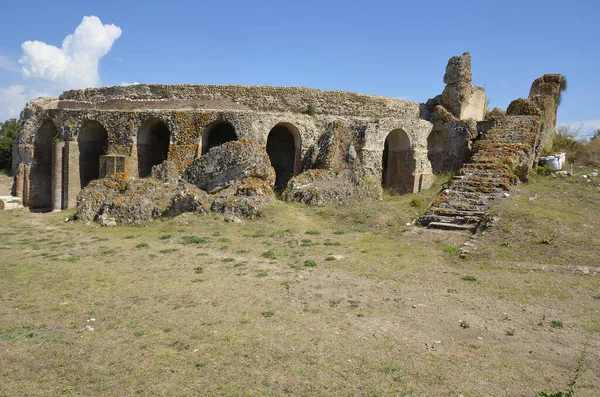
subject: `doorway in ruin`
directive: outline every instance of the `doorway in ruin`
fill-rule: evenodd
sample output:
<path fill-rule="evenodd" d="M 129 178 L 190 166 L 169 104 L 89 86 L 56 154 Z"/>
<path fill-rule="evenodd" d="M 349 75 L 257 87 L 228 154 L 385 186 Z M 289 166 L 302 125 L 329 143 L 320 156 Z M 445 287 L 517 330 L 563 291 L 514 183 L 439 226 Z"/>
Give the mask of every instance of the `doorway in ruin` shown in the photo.
<path fill-rule="evenodd" d="M 407 193 L 411 191 L 411 181 L 413 177 L 409 167 L 410 153 L 410 141 L 406 133 L 402 129 L 397 129 L 390 132 L 386 138 L 384 148 L 382 159 L 382 186 L 399 193 Z"/>
<path fill-rule="evenodd" d="M 202 135 L 202 149 L 201 153 L 202 155 L 208 152 L 211 148 L 219 146 L 226 142 L 238 140 L 235 129 L 231 124 L 225 121 L 217 121 L 208 125 Z"/>
<path fill-rule="evenodd" d="M 39 211 L 50 211 L 52 206 L 52 153 L 54 145 L 54 141 L 58 135 L 58 131 L 53 121 L 49 119 L 42 124 L 35 137 L 32 167 L 30 173 L 30 186 L 29 209 Z"/>
<path fill-rule="evenodd" d="M 80 183 L 81 188 L 85 187 L 93 180 L 99 178 L 100 164 L 100 156 L 105 155 L 108 144 L 108 136 L 104 127 L 97 121 L 93 121 L 89 120 L 84 123 L 81 128 L 78 135 L 79 161 Z"/>
<path fill-rule="evenodd" d="M 301 160 L 300 161 L 301 151 L 301 142 L 300 135 L 296 127 L 288 123 L 281 123 L 272 128 L 268 136 L 267 141 L 266 150 L 269 156 L 271 164 L 275 171 L 276 175 L 275 189 L 281 191 L 285 188 L 289 180 L 300 172 Z"/>
<path fill-rule="evenodd" d="M 146 177 L 150 176 L 151 172 L 153 166 L 160 164 L 168 158 L 168 154 L 171 134 L 169 128 L 162 120 L 153 118 L 144 122 L 138 131 L 137 140 L 138 173 L 140 178 Z"/>

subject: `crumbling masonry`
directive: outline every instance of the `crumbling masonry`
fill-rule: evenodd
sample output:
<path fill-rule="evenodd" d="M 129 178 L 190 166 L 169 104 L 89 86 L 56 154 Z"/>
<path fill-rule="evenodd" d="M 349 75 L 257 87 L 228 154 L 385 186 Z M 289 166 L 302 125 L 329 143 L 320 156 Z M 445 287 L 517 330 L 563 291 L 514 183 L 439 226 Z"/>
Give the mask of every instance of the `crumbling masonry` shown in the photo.
<path fill-rule="evenodd" d="M 453 186 L 474 186 L 480 169 L 495 169 L 482 184 L 495 185 L 514 182 L 513 175 L 527 176 L 542 144 L 551 138 L 556 116 L 555 96 L 562 77 L 542 78 L 543 84 L 536 80 L 529 100 L 504 115 L 486 120 L 485 91 L 471 84 L 470 54 L 450 59 L 443 79 L 447 85 L 443 93 L 423 104 L 390 98 L 345 92 L 289 87 L 266 87 L 187 85 L 138 85 L 67 91 L 58 98 L 39 98 L 28 103 L 20 116 L 20 132 L 13 149 L 14 192 L 31 210 L 48 211 L 75 207 L 77 194 L 92 180 L 117 174 L 135 178 L 148 178 L 153 167 L 168 159 L 181 174 L 197 158 L 227 141 L 249 139 L 266 149 L 276 175 L 275 187 L 284 191 L 290 180 L 307 170 L 352 168 L 355 176 L 401 193 L 416 192 L 430 187 L 436 172 L 461 169 Z M 423 224 L 456 223 L 456 216 L 466 209 L 473 212 L 463 216 L 464 223 L 478 222 L 485 207 L 478 204 L 484 198 L 472 196 L 470 190 L 450 188 L 451 194 L 439 198 Z"/>

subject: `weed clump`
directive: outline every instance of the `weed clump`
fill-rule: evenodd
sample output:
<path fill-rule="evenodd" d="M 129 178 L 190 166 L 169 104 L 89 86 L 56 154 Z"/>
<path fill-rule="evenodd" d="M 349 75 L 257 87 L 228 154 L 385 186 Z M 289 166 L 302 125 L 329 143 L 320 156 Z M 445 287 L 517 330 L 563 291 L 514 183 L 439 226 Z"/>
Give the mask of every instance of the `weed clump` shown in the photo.
<path fill-rule="evenodd" d="M 550 324 L 551 327 L 554 328 L 563 328 L 563 322 L 560 320 L 552 320 Z"/>
<path fill-rule="evenodd" d="M 466 275 L 468 276 L 463 276 L 461 279 L 464 281 L 468 281 L 473 282 L 477 281 L 477 278 L 475 276 L 471 275 Z"/>
<path fill-rule="evenodd" d="M 311 259 L 307 259 L 304 264 L 305 267 L 317 267 L 317 262 Z"/>
<path fill-rule="evenodd" d="M 182 239 L 183 244 L 198 244 L 205 243 L 207 240 L 207 238 L 205 237 L 191 236 L 184 236 Z"/>
<path fill-rule="evenodd" d="M 262 257 L 268 259 L 276 259 L 276 255 L 274 251 L 273 250 L 269 250 L 262 253 Z"/>
<path fill-rule="evenodd" d="M 456 255 L 458 252 L 458 247 L 457 247 L 453 245 L 449 245 L 443 248 L 443 252 L 447 253 L 451 255 Z"/>

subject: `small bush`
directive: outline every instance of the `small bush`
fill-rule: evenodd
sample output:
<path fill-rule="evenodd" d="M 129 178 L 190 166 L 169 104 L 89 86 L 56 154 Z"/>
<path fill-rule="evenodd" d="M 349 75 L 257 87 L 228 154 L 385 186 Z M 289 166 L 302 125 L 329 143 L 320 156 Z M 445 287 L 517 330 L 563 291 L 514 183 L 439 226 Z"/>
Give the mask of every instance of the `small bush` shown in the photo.
<path fill-rule="evenodd" d="M 317 263 L 313 260 L 311 259 L 309 259 L 305 261 L 304 266 L 307 267 L 317 267 Z"/>
<path fill-rule="evenodd" d="M 273 317 L 275 313 L 272 311 L 265 311 L 261 313 L 263 317 L 268 318 Z"/>
<path fill-rule="evenodd" d="M 202 274 L 204 270 L 203 267 L 196 267 L 194 270 L 195 273 L 198 274 Z"/>
<path fill-rule="evenodd" d="M 225 258 L 221 259 L 221 262 L 227 263 L 229 262 L 233 262 L 236 260 L 233 258 L 227 257 L 229 258 Z"/>
<path fill-rule="evenodd" d="M 160 240 L 164 240 L 169 239 L 173 236 L 170 234 L 165 234 L 160 236 Z"/>
<path fill-rule="evenodd" d="M 276 255 L 274 251 L 273 250 L 269 250 L 262 253 L 262 257 L 266 258 L 267 259 L 276 259 Z"/>
<path fill-rule="evenodd" d="M 460 323 L 461 328 L 465 329 L 470 328 L 470 324 L 465 320 L 461 320 Z"/>
<path fill-rule="evenodd" d="M 552 169 L 550 166 L 546 165 L 542 165 L 537 167 L 533 170 L 535 175 L 542 176 L 546 176 L 551 174 L 553 170 Z"/>
<path fill-rule="evenodd" d="M 255 276 L 260 277 L 267 277 L 268 275 L 269 274 L 265 271 L 261 271 Z"/>
<path fill-rule="evenodd" d="M 332 261 L 336 260 L 336 258 L 332 256 L 329 256 L 324 260 L 328 261 Z"/>
<path fill-rule="evenodd" d="M 208 239 L 204 237 L 192 236 L 185 236 L 182 238 L 183 244 L 198 244 L 205 243 L 207 240 Z"/>
<path fill-rule="evenodd" d="M 146 248 L 150 246 L 145 242 L 142 242 L 138 244 L 137 243 L 136 248 Z"/>
<path fill-rule="evenodd" d="M 443 248 L 443 252 L 447 253 L 451 255 L 454 255 L 458 253 L 458 247 L 457 247 L 453 245 L 450 245 Z"/>
<path fill-rule="evenodd" d="M 545 237 L 540 240 L 540 244 L 544 244 L 548 245 L 552 244 L 552 243 L 554 239 L 553 237 Z"/>
<path fill-rule="evenodd" d="M 316 229 L 313 229 L 306 231 L 306 234 L 311 235 L 319 235 L 322 233 L 318 230 Z"/>
<path fill-rule="evenodd" d="M 415 208 L 420 208 L 422 207 L 422 203 L 421 199 L 417 198 L 413 198 L 410 202 L 410 206 L 414 207 Z"/>
<path fill-rule="evenodd" d="M 563 328 L 563 322 L 560 320 L 552 320 L 550 324 L 552 328 Z"/>
<path fill-rule="evenodd" d="M 501 245 L 501 247 L 508 248 L 512 247 L 511 246 L 510 242 L 503 242 Z"/>
<path fill-rule="evenodd" d="M 469 276 L 463 276 L 461 279 L 464 281 L 468 281 L 472 282 L 477 281 L 477 279 L 476 277 L 472 275 L 467 275 Z"/>

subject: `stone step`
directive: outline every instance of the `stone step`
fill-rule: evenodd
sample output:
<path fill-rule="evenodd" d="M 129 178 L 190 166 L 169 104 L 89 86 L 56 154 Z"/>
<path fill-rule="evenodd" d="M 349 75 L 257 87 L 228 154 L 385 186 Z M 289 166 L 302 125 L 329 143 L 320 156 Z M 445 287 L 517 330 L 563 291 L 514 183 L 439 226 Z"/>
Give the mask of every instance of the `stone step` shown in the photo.
<path fill-rule="evenodd" d="M 439 222 L 432 222 L 427 225 L 427 228 L 445 230 L 469 231 L 473 231 L 476 229 L 477 225 L 471 224 L 459 224 Z"/>
<path fill-rule="evenodd" d="M 419 220 L 420 224 L 426 226 L 432 222 L 452 223 L 459 224 L 478 224 L 482 218 L 478 217 L 474 217 L 466 216 L 462 217 L 452 216 L 446 216 L 427 212 L 426 214 L 422 216 Z"/>
<path fill-rule="evenodd" d="M 485 212 L 480 210 L 478 211 L 466 210 L 462 210 L 455 208 L 449 208 L 433 207 L 429 209 L 428 213 L 445 216 L 458 217 L 479 217 L 477 218 L 483 217 Z"/>

